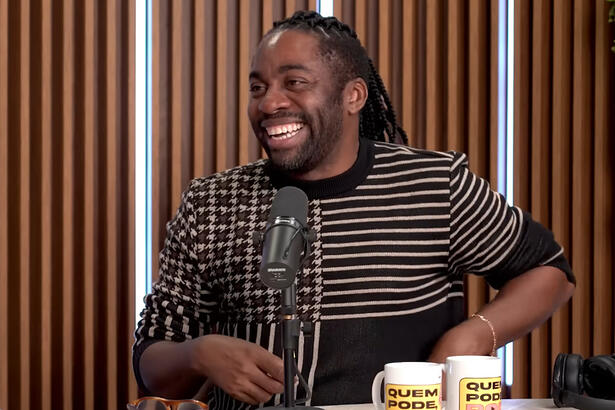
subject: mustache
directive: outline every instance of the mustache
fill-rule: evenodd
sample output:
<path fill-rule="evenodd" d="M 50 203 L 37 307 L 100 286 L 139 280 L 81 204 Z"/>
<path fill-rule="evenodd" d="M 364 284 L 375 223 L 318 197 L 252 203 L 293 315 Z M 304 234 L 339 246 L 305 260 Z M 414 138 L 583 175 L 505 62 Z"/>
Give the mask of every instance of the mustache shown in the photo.
<path fill-rule="evenodd" d="M 276 119 L 280 118 L 297 120 L 297 121 L 306 123 L 310 121 L 310 116 L 303 113 L 298 113 L 287 111 L 283 111 L 270 114 L 264 115 L 260 121 L 271 119 Z"/>

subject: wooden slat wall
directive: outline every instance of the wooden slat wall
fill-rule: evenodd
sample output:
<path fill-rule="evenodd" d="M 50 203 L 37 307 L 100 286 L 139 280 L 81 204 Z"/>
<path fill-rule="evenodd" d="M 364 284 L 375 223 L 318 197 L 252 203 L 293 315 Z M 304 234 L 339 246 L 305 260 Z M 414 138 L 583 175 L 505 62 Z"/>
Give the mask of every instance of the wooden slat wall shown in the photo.
<path fill-rule="evenodd" d="M 464 2 L 440 0 L 390 0 L 384 1 L 366 0 L 362 1 L 335 1 L 334 8 L 336 16 L 354 27 L 381 75 L 389 93 L 399 119 L 408 136 L 410 146 L 439 150 L 454 150 L 469 154 L 470 169 L 488 179 L 493 186 L 497 186 L 497 41 L 498 2 L 475 0 Z M 472 313 L 489 300 L 489 290 L 483 279 L 471 276 L 467 278 L 466 288 L 468 293 L 467 310 Z"/>
<path fill-rule="evenodd" d="M 8 223 L 8 204 L 4 198 L 8 198 L 8 171 L 9 167 L 8 160 L 9 156 L 8 151 L 9 142 L 8 137 L 8 93 L 3 90 L 8 90 L 8 34 L 9 30 L 8 19 L 8 1 L 0 0 L 0 223 Z M 8 333 L 9 329 L 8 316 L 8 258 L 9 245 L 8 240 L 9 236 L 7 228 L 0 228 L 0 364 L 0 407 L 7 408 L 8 404 L 8 379 L 9 375 L 8 366 Z"/>
<path fill-rule="evenodd" d="M 300 9 L 316 9 L 315 1 L 288 0 L 230 1 L 209 0 L 202 2 L 190 0 L 174 1 L 153 2 L 153 199 L 153 276 L 157 278 L 157 257 L 164 239 L 166 223 L 178 208 L 181 192 L 191 178 L 209 174 L 257 159 L 262 153 L 247 121 L 247 77 L 251 56 L 262 35 L 272 27 L 272 23 Z M 491 130 L 495 129 L 496 111 L 495 100 L 491 97 L 497 74 L 497 57 L 489 45 L 494 41 L 497 27 L 497 1 L 483 2 L 478 0 L 464 4 L 454 1 L 344 0 L 333 2 L 336 15 L 355 28 L 379 70 L 388 89 L 400 120 L 409 135 L 411 145 L 442 150 L 453 149 L 469 152 L 472 168 L 495 184 L 496 139 Z M 470 285 L 478 295 L 477 306 L 489 298 L 489 293 L 482 280 L 471 278 Z M 442 29 L 443 21 L 448 25 L 448 31 Z"/>
<path fill-rule="evenodd" d="M 48 409 L 118 409 L 137 394 L 131 367 L 131 352 L 134 324 L 134 2 L 115 0 L 100 2 L 65 0 L 0 0 L 0 408 L 13 410 Z"/>
<path fill-rule="evenodd" d="M 515 160 L 515 203 L 531 212 L 534 218 L 550 228 L 564 248 L 577 278 L 577 289 L 571 302 L 557 312 L 552 319 L 527 337 L 515 342 L 515 369 L 512 393 L 513 397 L 547 397 L 550 392 L 550 380 L 553 362 L 558 352 L 572 352 L 587 356 L 615 352 L 615 335 L 613 299 L 613 282 L 615 221 L 613 211 L 613 160 L 615 156 L 615 133 L 613 117 L 615 110 L 615 55 L 608 50 L 614 31 L 607 25 L 608 7 L 605 1 L 541 0 L 529 1 L 516 0 L 515 5 Z"/>
<path fill-rule="evenodd" d="M 153 242 L 153 277 L 157 278 L 158 254 L 164 240 L 166 223 L 177 209 L 182 191 L 192 178 L 209 174 L 258 159 L 262 154 L 259 144 L 253 135 L 247 118 L 248 78 L 251 57 L 262 35 L 272 27 L 272 22 L 290 15 L 297 10 L 316 9 L 316 0 L 262 0 L 254 1 L 232 0 L 178 1 L 162 0 L 153 2 Z"/>
<path fill-rule="evenodd" d="M 552 230 L 574 266 L 580 284 L 572 303 L 559 310 L 547 324 L 515 343 L 515 380 L 512 397 L 548 397 L 552 361 L 558 352 L 575 352 L 587 355 L 614 351 L 614 338 L 612 297 L 613 245 L 613 119 L 613 56 L 608 50 L 613 29 L 606 24 L 606 4 L 601 0 L 516 0 L 515 5 L 514 96 L 515 164 L 515 202 Z M 262 154 L 246 120 L 247 78 L 251 56 L 261 36 L 272 26 L 272 22 L 303 8 L 315 9 L 315 1 L 286 0 L 230 1 L 163 0 L 154 2 L 154 61 L 153 84 L 154 180 L 153 253 L 157 256 L 165 235 L 165 225 L 179 205 L 180 193 L 192 177 L 205 175 L 259 158 Z M 334 0 L 334 14 L 354 28 L 380 71 L 412 147 L 461 151 L 469 154 L 470 168 L 497 187 L 497 57 L 498 1 L 474 0 Z M 494 295 L 481 278 L 469 277 L 466 284 L 468 313 L 476 311 Z M 157 278 L 157 259 L 155 255 L 153 274 Z"/>

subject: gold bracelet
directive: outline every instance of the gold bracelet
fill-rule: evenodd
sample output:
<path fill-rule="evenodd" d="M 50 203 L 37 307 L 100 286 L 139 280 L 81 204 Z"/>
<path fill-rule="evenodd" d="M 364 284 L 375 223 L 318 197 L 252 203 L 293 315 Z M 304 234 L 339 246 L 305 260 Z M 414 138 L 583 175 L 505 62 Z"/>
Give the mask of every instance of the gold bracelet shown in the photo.
<path fill-rule="evenodd" d="M 496 349 L 497 345 L 496 338 L 496 333 L 494 328 L 491 322 L 486 318 L 482 315 L 477 313 L 473 313 L 471 317 L 476 317 L 487 324 L 489 327 L 491 331 L 493 340 L 493 344 L 491 352 L 491 356 L 496 356 Z"/>

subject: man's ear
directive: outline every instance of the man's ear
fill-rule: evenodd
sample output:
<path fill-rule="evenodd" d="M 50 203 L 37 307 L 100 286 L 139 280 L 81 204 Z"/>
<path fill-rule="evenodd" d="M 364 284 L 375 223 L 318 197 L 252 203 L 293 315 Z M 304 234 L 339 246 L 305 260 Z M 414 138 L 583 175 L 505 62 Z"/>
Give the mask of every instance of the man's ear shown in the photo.
<path fill-rule="evenodd" d="M 344 103 L 344 107 L 348 114 L 353 115 L 358 114 L 365 104 L 367 99 L 368 93 L 367 85 L 363 79 L 359 77 L 349 81 L 346 85 L 343 93 Z"/>

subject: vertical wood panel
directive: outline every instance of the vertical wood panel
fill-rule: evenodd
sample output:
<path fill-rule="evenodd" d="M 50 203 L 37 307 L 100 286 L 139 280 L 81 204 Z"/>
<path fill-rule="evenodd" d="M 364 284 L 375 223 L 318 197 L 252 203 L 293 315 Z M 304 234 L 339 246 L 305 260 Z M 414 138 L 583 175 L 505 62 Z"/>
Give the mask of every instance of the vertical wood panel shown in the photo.
<path fill-rule="evenodd" d="M 605 17 L 608 13 L 609 4 L 602 1 L 596 1 L 595 23 L 596 29 L 595 56 L 596 60 L 594 90 L 595 121 L 594 168 L 594 218 L 593 222 L 594 234 L 593 264 L 595 279 L 592 291 L 594 295 L 593 318 L 594 335 L 593 340 L 592 355 L 613 353 L 613 340 L 615 333 L 613 322 L 613 261 L 615 222 L 614 218 L 613 183 L 615 150 L 613 140 L 615 136 L 613 116 L 615 109 L 613 94 L 613 69 L 609 70 L 609 60 L 614 61 L 613 53 L 604 45 L 612 42 Z"/>
<path fill-rule="evenodd" d="M 444 119 L 446 118 L 443 111 L 443 88 L 444 84 L 443 77 L 443 33 L 441 25 L 442 19 L 442 4 L 440 0 L 434 0 L 426 2 L 426 36 L 427 40 L 426 53 L 426 149 L 441 150 L 444 148 L 442 143 Z"/>
<path fill-rule="evenodd" d="M 402 100 L 403 90 L 402 86 L 403 80 L 403 68 L 402 64 L 404 51 L 403 49 L 402 34 L 404 22 L 403 19 L 403 0 L 393 0 L 391 6 L 391 65 L 391 88 L 388 90 L 392 106 L 394 107 L 397 123 L 401 121 L 400 115 L 402 107 Z M 443 49 L 439 53 L 444 54 Z M 396 140 L 392 137 L 391 141 Z"/>
<path fill-rule="evenodd" d="M 118 143 L 121 133 L 119 129 L 117 108 L 121 107 L 119 97 L 119 76 L 117 52 L 120 47 L 118 40 L 118 25 L 119 17 L 116 0 L 109 0 L 106 5 L 106 56 L 106 119 L 106 148 L 106 181 L 106 225 L 106 255 L 104 259 L 106 281 L 106 324 L 106 370 L 107 384 L 105 394 L 105 399 L 108 406 L 114 405 L 118 402 L 117 385 L 112 381 L 118 379 L 118 370 L 117 366 L 118 356 L 116 341 L 118 337 L 118 309 L 117 291 L 118 287 L 116 274 L 119 270 L 117 246 L 119 221 L 118 216 L 118 197 L 117 182 L 120 176 L 117 169 L 118 159 Z"/>
<path fill-rule="evenodd" d="M 194 142 L 193 160 L 194 164 L 193 173 L 196 175 L 204 175 L 205 171 L 205 123 L 204 112 L 206 111 L 205 100 L 205 95 L 206 91 L 205 84 L 205 26 L 206 22 L 205 17 L 205 1 L 197 1 L 194 5 L 194 88 L 194 100 L 193 104 L 194 110 L 194 124 L 193 128 Z"/>
<path fill-rule="evenodd" d="M 391 90 L 391 35 L 392 9 L 391 0 L 380 0 L 378 3 L 378 16 L 379 20 L 378 29 L 378 50 L 377 69 L 387 90 Z"/>
<path fill-rule="evenodd" d="M 224 89 L 226 93 L 226 105 L 221 107 L 224 111 L 224 121 L 222 125 L 225 129 L 226 163 L 225 168 L 233 167 L 237 165 L 239 156 L 238 151 L 238 138 L 237 134 L 238 124 L 238 66 L 239 62 L 237 52 L 239 45 L 238 35 L 239 29 L 238 22 L 238 0 L 228 0 L 226 4 L 227 9 L 226 24 L 226 58 L 224 62 L 226 69 Z"/>
<path fill-rule="evenodd" d="M 467 113 L 465 101 L 466 89 L 466 51 L 464 37 L 466 27 L 465 8 L 462 3 L 456 0 L 449 0 L 448 5 L 448 16 L 447 20 L 448 28 L 448 47 L 447 84 L 448 84 L 447 93 L 446 115 L 447 121 L 447 144 L 450 149 L 461 152 L 465 152 L 465 148 Z"/>
<path fill-rule="evenodd" d="M 66 0 L 63 5 L 63 37 L 62 52 L 63 70 L 62 111 L 62 141 L 63 145 L 62 160 L 63 165 L 62 186 L 62 206 L 63 210 L 62 221 L 62 277 L 63 281 L 62 308 L 63 314 L 62 345 L 63 398 L 64 410 L 73 409 L 74 378 L 73 367 L 73 355 L 74 311 L 75 307 L 73 298 L 75 277 L 74 254 L 75 239 L 74 234 L 74 214 L 76 198 L 74 189 L 75 171 L 73 153 L 75 138 L 74 122 L 75 116 L 74 81 L 75 77 L 74 20 L 74 7 L 73 0 Z"/>
<path fill-rule="evenodd" d="M 162 22 L 166 17 L 162 11 L 162 1 L 153 1 L 152 6 L 152 55 L 152 86 L 153 90 L 152 95 L 152 198 L 157 199 L 152 201 L 152 218 L 154 222 L 166 218 L 162 204 L 166 201 L 162 184 L 161 173 L 165 168 L 161 153 L 161 142 L 165 135 L 164 123 L 163 106 L 169 102 L 163 99 L 164 85 L 162 81 L 163 60 L 162 49 L 163 31 L 169 28 Z M 164 236 L 162 224 L 153 224 L 152 229 L 152 282 L 158 278 L 158 254 L 160 250 L 160 245 Z"/>
<path fill-rule="evenodd" d="M 488 16 L 484 1 L 478 0 L 471 0 L 469 4 L 468 21 L 468 37 L 470 46 L 468 52 L 469 61 L 468 78 L 468 134 L 473 134 L 469 141 L 468 150 L 470 169 L 482 176 L 487 176 L 487 168 L 488 136 L 489 125 L 488 94 L 489 77 L 488 62 Z"/>
<path fill-rule="evenodd" d="M 341 18 L 338 17 L 338 19 L 351 27 L 353 27 L 355 23 L 354 19 L 356 14 L 355 9 L 356 4 L 355 0 L 338 0 L 337 3 L 339 3 L 341 7 Z M 395 1 L 397 0 L 392 0 Z"/>
<path fill-rule="evenodd" d="M 20 285 L 19 289 L 20 321 L 19 337 L 20 361 L 20 390 L 19 403 L 22 410 L 30 409 L 31 368 L 30 355 L 31 340 L 29 324 L 31 319 L 31 313 L 29 297 L 31 288 L 30 243 L 30 233 L 31 227 L 30 214 L 31 210 L 30 191 L 30 167 L 31 163 L 30 152 L 30 108 L 31 104 L 30 97 L 30 76 L 31 72 L 30 61 L 30 0 L 26 0 L 20 3 L 20 82 L 19 86 L 20 106 L 19 136 L 20 142 L 19 163 L 20 161 L 19 220 L 20 229 L 19 240 L 19 255 Z"/>
<path fill-rule="evenodd" d="M 367 16 L 366 17 L 367 9 L 367 5 L 366 0 L 356 0 L 355 5 L 355 18 L 354 29 L 362 45 L 365 46 L 366 42 L 366 38 Z M 404 5 L 406 8 L 409 2 L 405 2 L 406 4 Z"/>
<path fill-rule="evenodd" d="M 126 201 L 127 194 L 135 185 L 126 161 L 135 153 L 122 144 L 135 134 L 127 129 L 131 105 L 125 85 L 130 84 L 127 56 L 134 50 L 134 41 L 127 48 L 128 22 L 135 14 L 118 1 L 74 5 L 73 0 L 0 3 L 0 151 L 0 221 L 0 288 L 0 354 L 1 366 L 0 407 L 15 409 L 116 409 L 125 405 L 129 392 L 137 393 L 130 371 L 130 349 L 134 324 L 134 268 L 130 263 L 119 263 L 130 257 L 134 243 L 134 226 L 130 232 L 118 211 L 120 204 L 128 215 L 134 208 L 134 199 Z M 118 282 L 119 277 L 130 291 L 120 296 Z M 9 252 L 8 237 L 15 238 Z"/>
<path fill-rule="evenodd" d="M 402 43 L 405 51 L 402 60 L 404 68 L 403 81 L 402 79 L 403 91 L 401 117 L 401 124 L 407 133 L 410 146 L 416 146 L 417 141 L 416 137 L 417 109 L 416 105 L 417 101 L 416 95 L 419 87 L 417 76 L 417 66 L 415 63 L 416 56 L 418 52 L 418 42 L 416 24 L 418 14 L 417 1 L 405 1 L 403 4 L 403 20 L 404 22 L 402 34 L 403 38 Z"/>
<path fill-rule="evenodd" d="M 42 409 L 51 409 L 52 398 L 51 394 L 52 350 L 51 345 L 52 307 L 52 243 L 53 239 L 52 210 L 53 197 L 52 192 L 53 177 L 52 156 L 53 129 L 52 116 L 52 63 L 52 49 L 53 45 L 51 0 L 43 0 L 42 5 L 41 39 L 42 65 L 41 122 L 42 164 L 40 177 L 41 181 L 41 204 L 48 204 L 41 207 L 41 307 L 41 365 L 41 389 L 40 393 Z"/>
<path fill-rule="evenodd" d="M 498 150 L 505 147 L 499 147 L 498 136 L 498 123 L 499 101 L 498 90 L 499 58 L 498 53 L 500 46 L 498 37 L 499 35 L 499 14 L 503 12 L 506 16 L 506 9 L 499 10 L 499 0 L 490 0 L 490 19 L 488 31 L 486 35 L 489 41 L 489 45 L 488 49 L 489 53 L 488 63 L 489 83 L 484 85 L 489 86 L 487 114 L 489 119 L 488 137 L 487 137 L 489 145 L 487 170 L 489 177 L 488 179 L 493 189 L 497 189 L 498 185 Z M 490 296 L 494 297 L 497 293 L 494 289 L 490 289 Z M 503 102 L 503 108 L 507 105 Z"/>
<path fill-rule="evenodd" d="M 8 349 L 8 243 L 8 208 L 9 204 L 8 197 L 8 151 L 9 147 L 8 142 L 8 41 L 9 34 L 8 25 L 8 1 L 0 1 L 0 227 L 0 357 L 0 362 L 4 363 L 0 368 L 0 408 L 8 408 L 8 364 L 9 360 Z"/>
<path fill-rule="evenodd" d="M 337 19 L 342 20 L 343 10 L 343 1 L 341 0 L 335 0 L 337 1 L 333 1 L 333 14 Z"/>
<path fill-rule="evenodd" d="M 425 22 L 426 14 L 426 5 L 424 0 L 417 0 L 417 4 L 416 9 L 417 13 L 416 24 L 416 53 L 413 57 L 413 63 L 416 67 L 416 91 L 414 95 L 415 101 L 416 117 L 416 123 L 411 125 L 411 129 L 414 135 L 414 140 L 409 141 L 410 145 L 418 147 L 425 147 L 426 143 L 425 139 L 426 135 L 426 89 L 425 85 L 426 75 L 426 67 L 425 63 L 426 49 L 426 26 Z"/>
<path fill-rule="evenodd" d="M 97 174 L 98 126 L 97 52 L 99 48 L 97 42 L 97 11 L 93 2 L 85 2 L 84 21 L 84 113 L 84 177 L 83 181 L 84 203 L 83 221 L 84 227 L 82 242 L 83 246 L 83 308 L 84 312 L 83 321 L 83 363 L 87 364 L 83 369 L 84 408 L 95 408 L 95 394 L 94 387 L 95 379 L 94 370 L 96 361 L 95 356 L 95 342 L 94 328 L 96 319 L 95 314 L 95 282 L 98 271 L 97 255 L 98 243 L 98 232 L 95 220 L 98 216 L 98 199 L 96 194 L 98 186 Z"/>
<path fill-rule="evenodd" d="M 593 159 L 591 145 L 586 143 L 586 138 L 592 135 L 592 109 L 593 105 L 592 86 L 592 77 L 593 71 L 592 60 L 591 32 L 593 28 L 593 3 L 575 0 L 574 5 L 573 93 L 572 164 L 574 171 L 572 175 L 572 213 L 574 217 L 572 223 L 572 267 L 577 279 L 577 285 L 572 304 L 572 350 L 586 357 L 591 354 L 591 343 L 587 335 L 592 332 L 591 302 L 592 250 L 592 207 L 587 206 L 587 200 L 593 197 L 592 184 Z"/>
<path fill-rule="evenodd" d="M 262 35 L 265 35 L 272 27 L 274 21 L 273 14 L 273 0 L 262 0 Z"/>
<path fill-rule="evenodd" d="M 135 295 L 135 233 L 135 212 L 127 212 L 125 236 L 121 241 L 120 248 L 125 250 L 125 257 L 123 269 L 126 286 L 123 295 L 123 302 L 126 307 L 124 317 L 125 322 L 123 338 L 118 341 L 123 348 L 122 362 L 124 366 L 123 375 L 128 382 L 122 386 L 122 395 L 118 398 L 118 402 L 123 404 L 137 396 L 137 384 L 132 368 L 132 345 L 134 341 L 133 335 L 135 327 L 134 319 L 136 315 L 134 299 Z M 121 96 L 127 105 L 126 113 L 127 117 L 125 123 L 128 140 L 125 145 L 127 149 L 126 158 L 121 160 L 125 166 L 123 178 L 129 183 L 126 189 L 127 202 L 125 206 L 130 210 L 135 209 L 135 67 L 135 32 L 136 2 L 131 0 L 125 8 L 127 14 L 124 18 L 128 23 L 126 34 L 128 38 L 128 49 L 124 50 L 122 63 L 125 71 L 128 75 L 127 81 L 127 95 Z"/>
<path fill-rule="evenodd" d="M 469 2 L 468 21 L 468 40 L 470 45 L 468 51 L 468 128 L 467 133 L 472 136 L 468 140 L 468 156 L 470 169 L 475 173 L 483 177 L 487 175 L 488 154 L 488 126 L 489 122 L 488 109 L 488 70 L 487 26 L 488 16 L 484 2 L 480 0 L 473 0 Z M 477 311 L 488 301 L 488 292 L 483 278 L 471 275 L 466 278 L 467 309 L 469 315 Z"/>
<path fill-rule="evenodd" d="M 531 212 L 534 219 L 547 227 L 550 222 L 550 166 L 551 104 L 551 65 L 550 53 L 551 45 L 551 5 L 549 0 L 538 0 L 533 3 L 533 18 L 540 23 L 532 25 L 532 58 L 531 147 Z M 550 391 L 549 375 L 550 359 L 548 352 L 548 343 L 549 335 L 548 322 L 531 333 L 531 397 L 547 397 Z"/>
<path fill-rule="evenodd" d="M 295 10 L 295 6 L 296 0 L 285 0 L 285 12 L 284 14 L 285 18 L 291 17 Z"/>
<path fill-rule="evenodd" d="M 228 29 L 227 22 L 227 2 L 217 2 L 217 51 L 216 55 L 217 67 L 217 72 L 216 81 L 218 85 L 225 85 L 227 82 L 227 69 L 226 64 L 228 56 L 227 33 Z M 221 171 L 227 168 L 226 133 L 226 122 L 227 92 L 226 87 L 218 87 L 216 97 L 216 152 L 217 156 L 216 171 Z"/>
<path fill-rule="evenodd" d="M 551 211 L 552 229 L 555 237 L 565 250 L 566 257 L 570 255 L 570 209 L 571 153 L 570 149 L 571 139 L 571 89 L 572 77 L 571 64 L 572 46 L 571 41 L 572 23 L 571 0 L 564 0 L 553 3 L 553 62 L 552 67 L 558 67 L 553 72 L 552 95 L 553 110 L 552 119 L 552 165 L 551 169 L 552 181 L 552 207 Z M 559 352 L 568 352 L 570 348 L 570 303 L 568 303 L 552 317 L 551 364 Z"/>
<path fill-rule="evenodd" d="M 261 37 L 261 33 L 263 29 L 262 24 L 262 20 L 263 10 L 257 2 L 250 2 L 250 22 L 249 27 L 250 37 L 249 47 L 250 65 Z M 264 151 L 261 147 L 253 131 L 251 126 L 248 126 L 250 136 L 248 140 L 249 150 L 249 160 L 254 161 L 265 156 Z M 243 115 L 247 117 L 247 106 L 243 112 Z"/>
<path fill-rule="evenodd" d="M 171 207 L 174 211 L 179 205 L 182 190 L 182 186 L 181 182 L 182 178 L 182 131 L 183 126 L 182 113 L 185 108 L 184 105 L 182 81 L 184 60 L 183 55 L 183 13 L 186 2 L 183 0 L 171 2 L 172 10 L 172 30 L 171 90 L 171 180 Z"/>
<path fill-rule="evenodd" d="M 239 45 L 238 49 L 239 69 L 238 75 L 239 87 L 239 108 L 237 117 L 238 127 L 239 149 L 239 164 L 246 164 L 251 160 L 250 149 L 250 139 L 254 137 L 250 133 L 250 125 L 247 116 L 247 112 L 249 84 L 248 78 L 250 67 L 250 60 L 251 56 L 250 49 L 250 32 L 249 28 L 250 8 L 250 3 L 239 1 Z M 287 16 L 289 15 L 288 4 L 287 0 Z"/>
<path fill-rule="evenodd" d="M 529 209 L 529 174 L 530 170 L 528 164 L 529 157 L 530 107 L 530 51 L 531 7 L 527 0 L 515 1 L 514 16 L 515 49 L 514 54 L 514 134 L 514 203 L 524 209 Z M 529 397 L 530 391 L 528 373 L 530 368 L 529 343 L 528 336 L 514 342 L 514 368 L 515 382 L 512 387 L 512 397 Z"/>

